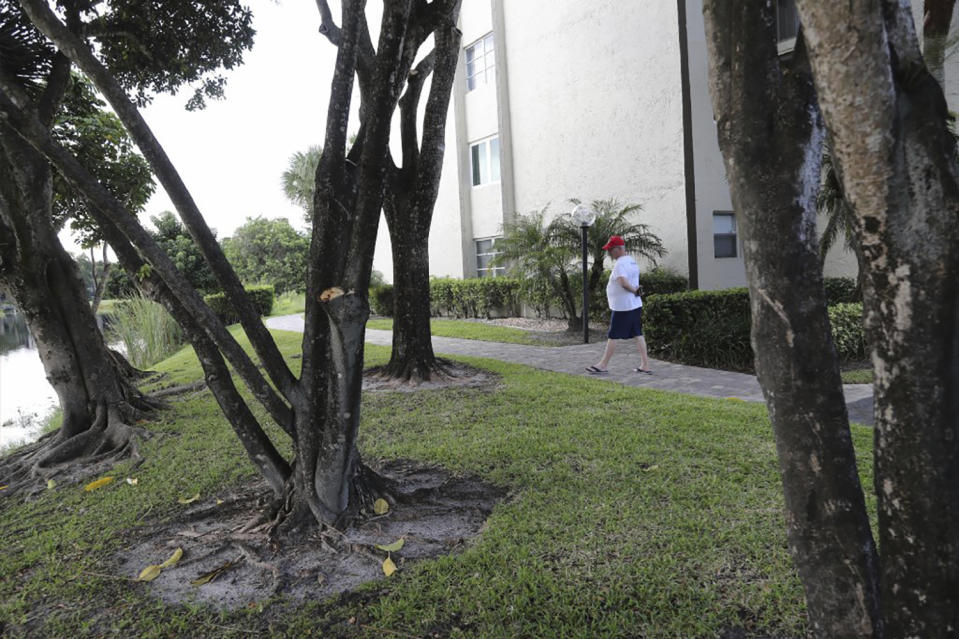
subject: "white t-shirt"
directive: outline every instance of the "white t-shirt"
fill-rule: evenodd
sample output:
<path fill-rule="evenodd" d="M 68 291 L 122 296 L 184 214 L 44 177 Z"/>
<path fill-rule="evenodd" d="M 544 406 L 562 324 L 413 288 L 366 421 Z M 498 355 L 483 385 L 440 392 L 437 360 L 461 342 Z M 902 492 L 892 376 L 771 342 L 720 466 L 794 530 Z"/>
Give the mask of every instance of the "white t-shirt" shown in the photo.
<path fill-rule="evenodd" d="M 624 255 L 617 259 L 611 272 L 609 281 L 606 289 L 609 308 L 614 311 L 627 311 L 642 307 L 641 297 L 637 296 L 622 286 L 617 278 L 624 277 L 633 289 L 639 285 L 639 267 L 633 258 L 628 255 Z"/>

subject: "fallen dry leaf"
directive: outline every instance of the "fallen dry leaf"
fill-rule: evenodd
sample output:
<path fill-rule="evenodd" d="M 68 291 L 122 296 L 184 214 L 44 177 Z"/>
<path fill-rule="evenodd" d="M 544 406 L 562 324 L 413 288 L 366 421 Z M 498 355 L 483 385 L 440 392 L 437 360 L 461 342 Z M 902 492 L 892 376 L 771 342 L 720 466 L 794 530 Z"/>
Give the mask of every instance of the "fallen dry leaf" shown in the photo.
<path fill-rule="evenodd" d="M 84 486 L 84 490 L 89 492 L 100 488 L 109 484 L 113 482 L 115 478 L 113 477 L 104 477 L 91 482 Z"/>
<path fill-rule="evenodd" d="M 179 547 L 174 550 L 172 555 L 165 561 L 161 565 L 160 563 L 160 568 L 168 568 L 172 566 L 178 562 L 182 558 L 183 554 L 183 549 Z"/>
<path fill-rule="evenodd" d="M 387 513 L 390 508 L 388 503 L 384 498 L 380 498 L 374 501 L 373 507 L 374 513 L 378 515 L 382 515 Z"/>
<path fill-rule="evenodd" d="M 383 545 L 376 544 L 376 548 L 389 552 L 396 552 L 402 549 L 405 541 L 403 537 L 389 544 Z"/>
<path fill-rule="evenodd" d="M 136 581 L 145 582 L 149 582 L 155 579 L 163 571 L 160 565 L 149 565 L 141 571 Z"/>
<path fill-rule="evenodd" d="M 198 492 L 192 496 L 187 498 L 182 497 L 178 499 L 178 503 L 183 504 L 188 504 L 192 503 L 200 498 L 200 493 Z"/>
<path fill-rule="evenodd" d="M 387 577 L 391 576 L 392 574 L 396 572 L 397 568 L 395 564 L 391 558 L 387 557 L 384 561 L 382 565 L 383 571 Z"/>

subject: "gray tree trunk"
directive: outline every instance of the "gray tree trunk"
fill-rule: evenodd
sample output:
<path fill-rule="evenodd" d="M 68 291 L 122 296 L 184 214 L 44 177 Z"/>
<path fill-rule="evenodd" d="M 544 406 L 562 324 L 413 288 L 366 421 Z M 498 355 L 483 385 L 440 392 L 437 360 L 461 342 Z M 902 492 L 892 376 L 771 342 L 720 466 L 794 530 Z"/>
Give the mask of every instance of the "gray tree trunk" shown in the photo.
<path fill-rule="evenodd" d="M 61 246 L 52 223 L 52 173 L 46 160 L 4 124 L 0 125 L 0 287 L 10 295 L 23 314 L 37 345 L 47 378 L 57 395 L 63 416 L 61 427 L 54 436 L 5 461 L 6 472 L 18 489 L 38 475 L 49 476 L 78 461 L 93 462 L 134 452 L 132 422 L 155 406 L 141 397 L 107 347 L 86 298 L 82 282 L 72 259 Z"/>
<path fill-rule="evenodd" d="M 816 98 L 801 41 L 791 61 L 780 60 L 776 52 L 774 7 L 762 0 L 734 3 L 711 0 L 704 4 L 710 60 L 710 86 L 719 136 L 743 242 L 752 313 L 752 339 L 758 379 L 763 389 L 775 435 L 787 513 L 787 533 L 792 554 L 803 583 L 813 633 L 820 637 L 872 637 L 879 630 L 877 558 L 856 468 L 836 353 L 831 339 L 816 240 L 815 200 L 824 133 L 816 106 Z"/>
<path fill-rule="evenodd" d="M 947 128 L 947 108 L 940 85 L 924 65 L 908 6 L 903 3 L 821 3 L 799 0 L 797 4 L 804 27 L 819 99 L 849 203 L 855 211 L 866 271 L 864 298 L 865 322 L 875 370 L 876 462 L 875 474 L 879 508 L 879 543 L 881 550 L 882 615 L 887 636 L 952 636 L 959 633 L 959 381 L 959 181 L 955 143 Z"/>
<path fill-rule="evenodd" d="M 435 50 L 422 61 L 410 75 L 408 87 L 400 102 L 403 167 L 392 167 L 383 208 L 390 232 L 394 273 L 393 341 L 391 359 L 381 372 L 390 378 L 418 381 L 429 380 L 435 373 L 444 373 L 444 368 L 437 360 L 432 348 L 430 324 L 429 255 L 429 233 L 440 180 L 445 148 L 446 119 L 460 46 L 461 35 L 454 23 L 435 30 Z M 418 139 L 416 121 L 420 95 L 425 80 L 431 73 L 432 79 L 424 116 L 422 145 Z"/>

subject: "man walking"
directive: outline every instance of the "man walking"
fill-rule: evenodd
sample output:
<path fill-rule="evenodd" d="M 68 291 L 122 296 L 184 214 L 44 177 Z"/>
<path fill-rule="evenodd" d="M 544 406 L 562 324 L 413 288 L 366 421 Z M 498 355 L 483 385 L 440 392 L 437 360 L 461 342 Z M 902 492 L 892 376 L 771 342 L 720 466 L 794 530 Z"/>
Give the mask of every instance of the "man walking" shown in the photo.
<path fill-rule="evenodd" d="M 613 235 L 603 247 L 615 263 L 606 289 L 609 306 L 612 312 L 607 344 L 602 358 L 597 364 L 586 367 L 587 371 L 593 374 L 608 373 L 607 366 L 617 346 L 615 340 L 636 339 L 638 352 L 640 357 L 640 366 L 633 371 L 650 375 L 646 342 L 642 330 L 642 300 L 638 293 L 639 287 L 639 267 L 633 258 L 626 254 L 625 243 L 622 237 Z"/>

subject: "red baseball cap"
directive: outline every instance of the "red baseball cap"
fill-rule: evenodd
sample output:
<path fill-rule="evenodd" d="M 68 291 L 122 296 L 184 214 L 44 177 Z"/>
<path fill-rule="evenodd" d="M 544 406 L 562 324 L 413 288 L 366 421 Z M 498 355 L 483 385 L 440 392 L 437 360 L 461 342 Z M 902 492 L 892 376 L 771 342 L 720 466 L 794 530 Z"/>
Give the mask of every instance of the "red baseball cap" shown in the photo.
<path fill-rule="evenodd" d="M 625 242 L 621 236 L 614 235 L 610 237 L 608 241 L 602 248 L 604 250 L 608 250 L 616 246 L 625 246 Z"/>

